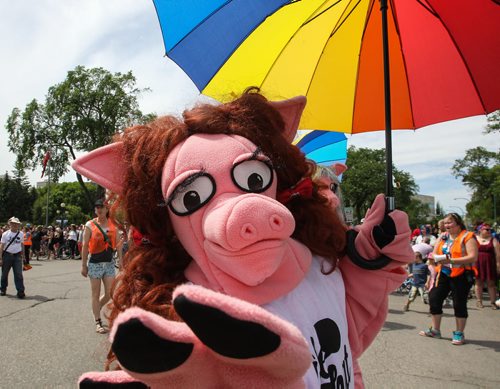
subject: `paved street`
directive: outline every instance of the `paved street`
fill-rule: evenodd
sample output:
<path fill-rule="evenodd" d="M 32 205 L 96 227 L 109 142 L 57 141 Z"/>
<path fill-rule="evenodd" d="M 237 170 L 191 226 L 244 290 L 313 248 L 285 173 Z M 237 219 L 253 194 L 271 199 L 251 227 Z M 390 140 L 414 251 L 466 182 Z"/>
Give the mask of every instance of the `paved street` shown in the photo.
<path fill-rule="evenodd" d="M 88 281 L 79 275 L 80 261 L 68 261 L 32 262 L 33 269 L 25 273 L 27 299 L 17 300 L 11 275 L 7 296 L 0 298 L 0 343 L 1 347 L 0 374 L 0 388 L 74 388 L 78 377 L 83 371 L 102 370 L 108 346 L 105 336 L 96 334 L 90 309 L 89 288 Z M 412 305 L 409 312 L 401 312 L 404 296 L 392 295 L 390 299 L 390 313 L 382 332 L 363 356 L 361 362 L 367 388 L 500 388 L 500 325 L 500 311 L 493 311 L 488 308 L 476 310 L 474 301 L 470 301 L 470 317 L 466 332 L 467 345 L 461 346 L 451 346 L 451 336 L 454 320 L 451 309 L 446 309 L 442 329 L 444 340 L 422 338 L 416 334 L 419 330 L 429 325 L 430 319 L 427 313 L 427 306 L 417 299 Z"/>

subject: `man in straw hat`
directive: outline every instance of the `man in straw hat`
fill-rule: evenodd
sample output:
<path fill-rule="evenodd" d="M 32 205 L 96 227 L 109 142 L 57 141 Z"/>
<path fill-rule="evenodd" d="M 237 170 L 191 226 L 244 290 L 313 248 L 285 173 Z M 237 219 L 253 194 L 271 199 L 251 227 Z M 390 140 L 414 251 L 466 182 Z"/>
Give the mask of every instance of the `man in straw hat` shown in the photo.
<path fill-rule="evenodd" d="M 17 291 L 17 297 L 21 299 L 25 298 L 25 291 L 23 277 L 23 262 L 24 258 L 23 241 L 24 238 L 23 233 L 20 229 L 21 224 L 18 218 L 12 217 L 8 220 L 10 229 L 4 232 L 2 235 L 0 243 L 0 261 L 2 266 L 2 270 L 0 290 L 0 295 L 5 297 L 8 284 L 8 276 L 11 268 L 13 268 L 14 274 L 14 280 Z"/>

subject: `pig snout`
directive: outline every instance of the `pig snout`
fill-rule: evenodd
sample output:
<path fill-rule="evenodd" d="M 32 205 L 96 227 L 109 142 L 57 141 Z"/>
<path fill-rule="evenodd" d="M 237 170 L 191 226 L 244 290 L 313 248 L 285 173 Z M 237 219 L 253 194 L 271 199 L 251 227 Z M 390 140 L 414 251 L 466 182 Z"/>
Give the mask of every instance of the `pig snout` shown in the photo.
<path fill-rule="evenodd" d="M 219 245 L 228 250 L 238 250 L 259 242 L 269 240 L 284 240 L 290 237 L 295 227 L 295 223 L 292 215 L 287 208 L 276 201 L 264 196 L 256 195 L 247 195 L 223 201 L 215 205 L 213 209 L 209 210 L 204 219 L 203 227 L 205 238 Z"/>

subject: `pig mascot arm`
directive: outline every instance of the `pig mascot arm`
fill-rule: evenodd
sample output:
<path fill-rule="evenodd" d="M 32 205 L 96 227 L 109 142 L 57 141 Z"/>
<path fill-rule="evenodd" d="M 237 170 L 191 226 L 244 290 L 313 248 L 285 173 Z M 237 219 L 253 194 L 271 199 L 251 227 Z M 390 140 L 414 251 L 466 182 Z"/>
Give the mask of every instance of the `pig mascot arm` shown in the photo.
<path fill-rule="evenodd" d="M 361 374 L 357 360 L 371 343 L 379 332 L 385 321 L 388 309 L 388 295 L 392 292 L 403 282 L 407 275 L 402 266 L 413 260 L 413 254 L 409 241 L 410 230 L 406 213 L 396 210 L 386 214 L 385 201 L 384 195 L 378 195 L 365 217 L 364 223 L 347 232 L 347 256 L 338 264 L 342 272 L 346 288 L 347 314 L 349 325 L 349 338 L 352 350 L 357 384 L 362 383 Z"/>
<path fill-rule="evenodd" d="M 115 322 L 110 337 L 112 348 L 124 371 L 85 373 L 79 380 L 80 388 L 110 388 L 114 386 L 129 388 L 186 388 L 205 387 L 209 388 L 224 387 L 253 388 L 304 388 L 302 377 L 312 363 L 306 342 L 297 328 L 271 314 L 258 306 L 214 292 L 199 286 L 184 285 L 178 287 L 174 294 L 174 308 L 184 322 L 173 322 L 139 308 L 130 308 L 120 315 Z"/>

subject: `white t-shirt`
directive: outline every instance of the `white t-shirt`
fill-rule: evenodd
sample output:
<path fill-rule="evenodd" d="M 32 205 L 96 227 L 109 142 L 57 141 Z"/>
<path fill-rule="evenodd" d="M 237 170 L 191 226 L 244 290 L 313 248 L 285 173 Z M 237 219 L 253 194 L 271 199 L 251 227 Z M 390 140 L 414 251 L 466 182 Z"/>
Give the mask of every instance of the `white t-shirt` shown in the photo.
<path fill-rule="evenodd" d="M 9 253 L 14 254 L 21 252 L 23 249 L 23 245 L 24 235 L 22 231 L 14 232 L 12 232 L 9 228 L 9 230 L 3 233 L 1 238 L 1 242 L 3 245 L 3 251 L 8 246 L 10 241 L 17 235 L 17 236 L 10 246 L 5 250 Z"/>
<path fill-rule="evenodd" d="M 285 296 L 263 306 L 267 310 L 298 327 L 308 342 L 313 360 L 313 364 L 306 373 L 305 382 L 307 388 L 320 388 L 322 384 L 332 383 L 332 387 L 354 388 L 354 375 L 351 352 L 348 337 L 348 332 L 345 301 L 345 289 L 341 271 L 337 268 L 332 274 L 326 275 L 321 272 L 321 266 L 322 258 L 314 256 L 311 267 L 305 279 L 293 290 Z"/>
<path fill-rule="evenodd" d="M 77 232 L 74 230 L 70 230 L 68 233 L 68 240 L 72 240 L 77 241 Z"/>

